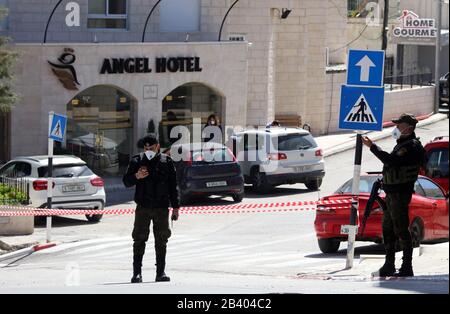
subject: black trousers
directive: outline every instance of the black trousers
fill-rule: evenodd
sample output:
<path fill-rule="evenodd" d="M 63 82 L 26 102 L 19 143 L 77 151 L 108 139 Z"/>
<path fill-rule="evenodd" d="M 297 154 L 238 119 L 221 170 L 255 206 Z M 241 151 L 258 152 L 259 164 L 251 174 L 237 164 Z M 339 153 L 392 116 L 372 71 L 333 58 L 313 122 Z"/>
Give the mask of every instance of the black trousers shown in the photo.
<path fill-rule="evenodd" d="M 403 250 L 411 251 L 413 247 L 412 242 L 412 238 L 409 229 L 409 207 L 412 197 L 412 193 L 408 192 L 399 192 L 395 193 L 386 193 L 386 200 L 387 209 L 383 217 L 383 236 L 385 245 L 388 250 L 395 250 L 395 244 L 397 240 L 399 241 Z"/>
<path fill-rule="evenodd" d="M 135 214 L 135 218 L 134 227 L 132 235 L 134 241 L 133 248 L 134 257 L 133 261 L 134 271 L 139 272 L 142 266 L 142 260 L 145 253 L 146 243 L 148 241 L 150 232 L 150 225 L 153 220 L 153 231 L 155 242 L 155 247 L 156 263 L 159 268 L 163 270 L 165 266 L 165 260 L 167 248 L 167 242 L 171 235 L 171 231 L 169 227 L 169 212 L 168 208 L 155 209 L 153 208 L 149 209 L 138 205 Z"/>

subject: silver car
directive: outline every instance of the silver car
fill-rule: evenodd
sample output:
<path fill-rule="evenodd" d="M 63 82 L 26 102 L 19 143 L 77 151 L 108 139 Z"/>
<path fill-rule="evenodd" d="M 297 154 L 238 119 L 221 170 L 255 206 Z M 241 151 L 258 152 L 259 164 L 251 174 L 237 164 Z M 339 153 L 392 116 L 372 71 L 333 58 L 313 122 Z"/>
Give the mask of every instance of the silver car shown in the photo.
<path fill-rule="evenodd" d="M 294 128 L 286 128 L 279 127 L 256 130 L 250 130 L 241 132 L 232 137 L 233 141 L 233 151 L 238 160 L 241 165 L 246 184 L 252 184 L 255 190 L 265 192 L 278 185 L 289 184 L 304 183 L 309 190 L 318 190 L 322 184 L 322 180 L 325 175 L 325 167 L 323 155 L 323 150 L 319 147 L 311 134 L 305 130 Z"/>

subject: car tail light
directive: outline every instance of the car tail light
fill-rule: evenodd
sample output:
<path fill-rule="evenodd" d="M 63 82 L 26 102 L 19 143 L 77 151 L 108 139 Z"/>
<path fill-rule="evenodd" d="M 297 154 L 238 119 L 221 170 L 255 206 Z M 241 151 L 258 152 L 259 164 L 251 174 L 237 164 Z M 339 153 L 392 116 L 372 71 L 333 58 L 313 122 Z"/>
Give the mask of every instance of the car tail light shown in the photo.
<path fill-rule="evenodd" d="M 288 159 L 286 154 L 282 153 L 275 153 L 271 154 L 268 154 L 268 160 L 275 161 L 286 160 Z"/>
<path fill-rule="evenodd" d="M 101 177 L 97 177 L 95 178 L 90 180 L 91 185 L 97 187 L 102 187 L 104 186 L 104 182 L 102 178 Z"/>
<path fill-rule="evenodd" d="M 185 165 L 189 167 L 193 165 L 192 156 L 190 153 L 187 156 L 187 160 L 184 160 Z"/>
<path fill-rule="evenodd" d="M 323 150 L 322 149 L 318 149 L 315 153 L 315 156 L 318 157 L 323 157 Z"/>
<path fill-rule="evenodd" d="M 33 181 L 33 188 L 36 192 L 37 191 L 47 190 L 48 182 L 47 180 L 35 180 L 37 181 Z M 55 186 L 55 182 L 52 182 L 52 188 L 56 187 Z"/>

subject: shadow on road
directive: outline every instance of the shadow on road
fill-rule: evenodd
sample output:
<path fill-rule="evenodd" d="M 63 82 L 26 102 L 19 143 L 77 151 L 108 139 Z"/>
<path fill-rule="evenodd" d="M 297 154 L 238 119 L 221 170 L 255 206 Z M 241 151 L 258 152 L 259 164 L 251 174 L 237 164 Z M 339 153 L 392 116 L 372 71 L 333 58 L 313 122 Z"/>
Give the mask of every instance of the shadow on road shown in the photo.
<path fill-rule="evenodd" d="M 260 193 L 253 191 L 252 187 L 250 186 L 245 186 L 245 198 L 252 199 L 268 198 L 273 197 L 277 197 L 288 196 L 304 194 L 311 193 L 315 193 L 305 188 L 303 189 L 295 188 L 281 187 L 277 187 L 267 193 Z"/>
<path fill-rule="evenodd" d="M 52 228 L 58 228 L 69 227 L 87 225 L 94 225 L 98 223 L 88 222 L 84 216 L 79 216 L 79 218 L 72 218 L 56 216 L 53 216 L 52 223 Z M 35 220 L 35 228 L 37 229 L 41 229 L 46 228 L 46 217 L 36 217 Z"/>
<path fill-rule="evenodd" d="M 381 244 L 374 244 L 370 245 L 357 247 L 355 249 L 355 257 L 359 257 L 361 255 L 371 254 L 374 255 L 384 255 L 385 253 L 384 246 Z M 330 254 L 320 253 L 307 255 L 304 257 L 311 258 L 317 258 L 321 259 L 332 258 L 339 258 L 341 257 L 345 259 L 347 254 L 347 250 L 346 249 L 342 249 L 335 253 Z"/>

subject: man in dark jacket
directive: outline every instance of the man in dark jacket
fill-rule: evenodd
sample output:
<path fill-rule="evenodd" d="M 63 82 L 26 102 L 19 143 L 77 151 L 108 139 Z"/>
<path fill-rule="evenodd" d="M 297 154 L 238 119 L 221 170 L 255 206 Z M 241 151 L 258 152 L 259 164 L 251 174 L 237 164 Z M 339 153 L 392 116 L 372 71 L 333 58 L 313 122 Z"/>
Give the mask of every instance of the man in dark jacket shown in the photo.
<path fill-rule="evenodd" d="M 142 262 L 150 231 L 150 224 L 153 220 L 153 230 L 155 242 L 156 264 L 156 282 L 170 281 L 170 279 L 165 273 L 165 263 L 167 242 L 171 235 L 169 227 L 169 202 L 173 209 L 171 220 L 177 220 L 179 216 L 179 207 L 180 207 L 176 176 L 176 171 L 173 162 L 169 156 L 159 153 L 160 146 L 158 140 L 153 136 L 148 136 L 138 141 L 138 147 L 145 152 L 133 157 L 130 162 L 126 173 L 122 179 L 126 187 L 136 187 L 134 200 L 137 204 L 135 216 L 134 229 L 132 235 L 134 241 L 133 250 L 133 276 L 131 280 L 132 283 L 138 283 L 142 282 Z"/>
<path fill-rule="evenodd" d="M 400 118 L 392 121 L 397 125 L 393 132 L 393 137 L 397 140 L 397 144 L 391 153 L 385 152 L 375 144 L 367 137 L 363 137 L 363 143 L 370 148 L 371 152 L 379 159 L 383 162 L 383 189 L 386 194 L 386 203 L 387 209 L 383 216 L 383 237 L 386 253 L 386 257 L 385 264 L 376 272 L 372 275 L 381 277 L 392 276 L 406 277 L 414 276 L 412 265 L 413 246 L 411 235 L 409 229 L 409 207 L 414 191 L 414 187 L 421 167 L 424 163 L 425 159 L 425 152 L 421 143 L 414 132 L 418 121 L 413 115 L 407 114 L 402 114 Z M 400 269 L 396 274 L 395 263 L 395 247 L 396 241 L 399 241 L 403 250 L 403 261 Z"/>

